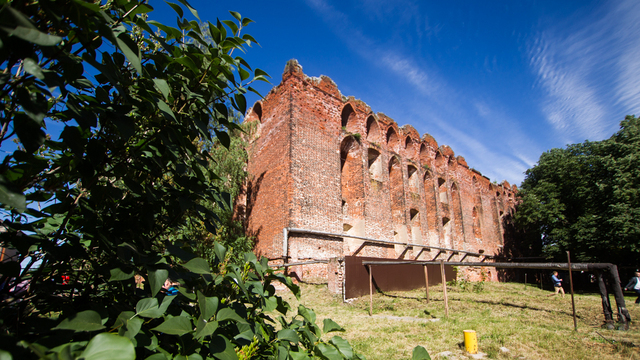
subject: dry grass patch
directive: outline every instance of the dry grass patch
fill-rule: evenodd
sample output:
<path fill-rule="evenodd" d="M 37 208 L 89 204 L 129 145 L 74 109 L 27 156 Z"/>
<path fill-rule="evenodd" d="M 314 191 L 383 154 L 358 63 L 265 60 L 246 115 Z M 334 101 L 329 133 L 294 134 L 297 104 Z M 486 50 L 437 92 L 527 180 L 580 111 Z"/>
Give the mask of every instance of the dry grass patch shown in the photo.
<path fill-rule="evenodd" d="M 626 299 L 633 321 L 629 331 L 606 330 L 601 328 L 603 319 L 600 296 L 596 294 L 577 294 L 575 298 L 578 326 L 578 332 L 574 331 L 570 294 L 564 297 L 547 297 L 548 291 L 512 283 L 485 283 L 483 290 L 478 293 L 464 290 L 454 286 L 448 287 L 449 303 L 449 317 L 445 319 L 444 298 L 440 287 L 430 288 L 431 301 L 427 304 L 424 291 L 397 292 L 374 295 L 373 318 L 368 315 L 369 297 L 365 296 L 346 303 L 326 290 L 326 286 L 302 284 L 302 299 L 298 302 L 290 293 L 281 293 L 295 308 L 300 303 L 315 310 L 319 322 L 329 317 L 347 329 L 341 336 L 350 341 L 355 350 L 364 355 L 370 360 L 381 359 L 410 359 L 413 348 L 418 345 L 424 346 L 435 360 L 437 354 L 447 351 L 453 352 L 449 358 L 460 358 L 464 357 L 463 330 L 470 329 L 477 331 L 479 350 L 494 359 L 640 359 L 640 306 L 634 305 L 632 296 Z M 508 352 L 501 352 L 500 347 L 508 348 Z"/>

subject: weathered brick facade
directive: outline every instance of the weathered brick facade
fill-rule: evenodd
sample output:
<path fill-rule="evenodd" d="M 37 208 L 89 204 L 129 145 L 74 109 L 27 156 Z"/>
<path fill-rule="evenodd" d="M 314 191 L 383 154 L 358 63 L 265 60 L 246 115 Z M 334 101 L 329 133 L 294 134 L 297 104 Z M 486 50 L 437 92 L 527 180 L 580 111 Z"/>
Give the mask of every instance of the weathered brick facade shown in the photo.
<path fill-rule="evenodd" d="M 396 242 L 421 244 L 496 255 L 501 254 L 504 241 L 503 217 L 514 212 L 516 187 L 504 182 L 499 186 L 469 167 L 463 158 L 446 145 L 439 146 L 434 138 L 427 134 L 422 136 L 410 125 L 399 127 L 393 120 L 381 113 L 374 114 L 366 103 L 342 95 L 329 77 L 311 78 L 305 75 L 297 61 L 291 60 L 285 68 L 281 84 L 274 88 L 247 113 L 246 121 L 260 122 L 248 148 L 249 157 L 248 170 L 250 176 L 246 197 L 247 231 L 257 236 L 256 252 L 271 259 L 281 259 L 284 255 L 291 262 L 319 259 L 329 259 L 352 255 L 386 258 L 431 259 L 436 253 L 403 246 L 362 246 L 363 240 L 299 234 L 291 233 L 287 249 L 283 249 L 283 228 L 298 228 L 353 235 Z M 329 266 L 322 264 L 295 269 L 298 276 L 326 276 L 327 269 L 341 268 L 335 264 Z M 489 277 L 495 279 L 495 270 Z"/>

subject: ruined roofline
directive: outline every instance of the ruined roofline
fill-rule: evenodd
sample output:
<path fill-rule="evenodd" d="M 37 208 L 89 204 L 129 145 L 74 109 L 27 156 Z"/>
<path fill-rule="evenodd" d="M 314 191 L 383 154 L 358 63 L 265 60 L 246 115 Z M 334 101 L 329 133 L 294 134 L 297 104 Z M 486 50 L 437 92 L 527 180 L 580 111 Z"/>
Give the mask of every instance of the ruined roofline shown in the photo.
<path fill-rule="evenodd" d="M 410 124 L 399 126 L 397 122 L 382 112 L 374 113 L 369 105 L 363 101 L 352 96 L 345 96 L 340 92 L 336 83 L 329 76 L 311 77 L 303 73 L 303 68 L 296 59 L 291 59 L 286 63 L 282 76 L 281 83 L 270 90 L 263 100 L 258 100 L 247 112 L 246 117 L 250 122 L 257 118 L 261 121 L 263 104 L 270 96 L 276 96 L 286 82 L 293 79 L 298 79 L 320 91 L 342 102 L 342 113 L 349 107 L 364 124 L 366 138 L 367 123 L 371 117 L 375 121 L 383 138 L 373 144 L 378 146 L 382 145 L 389 151 L 397 153 L 384 137 L 388 137 L 390 131 L 394 132 L 400 145 L 404 147 L 408 140 L 415 145 L 418 153 L 422 152 L 422 146 L 445 157 L 448 162 L 454 161 L 458 165 L 470 169 L 465 159 L 461 155 L 456 156 L 452 148 L 446 144 L 439 145 L 433 136 L 427 133 L 420 136 L 419 132 Z M 517 192 L 517 187 L 504 180 L 499 186 L 511 192 Z M 493 187 L 490 179 L 474 169 L 472 169 Z"/>

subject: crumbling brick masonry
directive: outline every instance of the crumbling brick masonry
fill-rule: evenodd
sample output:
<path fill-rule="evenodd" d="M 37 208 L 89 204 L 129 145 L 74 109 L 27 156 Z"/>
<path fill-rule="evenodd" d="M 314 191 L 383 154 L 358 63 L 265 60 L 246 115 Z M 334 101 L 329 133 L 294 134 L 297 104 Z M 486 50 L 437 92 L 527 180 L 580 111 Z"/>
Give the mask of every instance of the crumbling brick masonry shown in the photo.
<path fill-rule="evenodd" d="M 363 245 L 363 240 L 294 233 L 285 241 L 282 228 L 300 228 L 405 243 L 410 243 L 496 255 L 501 254 L 504 243 L 503 217 L 513 214 L 517 189 L 506 182 L 496 185 L 472 168 L 447 145 L 439 145 L 428 133 L 422 136 L 410 125 L 398 126 L 393 120 L 381 113 L 375 113 L 362 101 L 342 95 L 333 81 L 327 77 L 313 78 L 306 76 L 297 61 L 291 59 L 285 68 L 280 85 L 274 88 L 248 112 L 246 120 L 259 122 L 250 141 L 248 171 L 250 175 L 244 206 L 248 231 L 257 236 L 256 252 L 271 259 L 286 259 L 291 263 L 309 260 L 326 260 L 352 255 L 396 259 L 432 259 L 439 251 L 403 246 Z M 327 269 L 340 269 L 337 263 L 297 267 L 292 270 L 300 277 L 328 277 Z M 453 262 L 464 255 L 451 252 Z M 496 280 L 496 273 L 481 275 Z"/>

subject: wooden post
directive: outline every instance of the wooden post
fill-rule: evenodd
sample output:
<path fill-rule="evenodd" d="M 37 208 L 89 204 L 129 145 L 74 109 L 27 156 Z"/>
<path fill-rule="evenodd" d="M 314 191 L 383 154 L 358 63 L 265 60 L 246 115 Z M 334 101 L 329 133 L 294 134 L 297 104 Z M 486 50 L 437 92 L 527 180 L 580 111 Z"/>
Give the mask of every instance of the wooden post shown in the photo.
<path fill-rule="evenodd" d="M 423 265 L 424 271 L 425 280 L 426 294 L 426 300 L 428 304 L 429 302 L 429 286 L 428 275 L 428 271 L 427 264 L 425 264 Z"/>
<path fill-rule="evenodd" d="M 567 251 L 568 264 L 569 270 L 570 289 L 571 293 L 572 309 L 573 312 L 574 330 L 577 331 L 577 323 L 575 306 L 574 297 L 574 293 L 572 275 L 572 271 L 570 257 L 570 253 L 571 252 Z"/>
<path fill-rule="evenodd" d="M 372 276 L 372 266 L 370 265 L 368 265 L 369 275 L 369 282 L 370 294 L 370 298 L 369 315 L 372 316 L 372 309 L 373 295 Z"/>
<path fill-rule="evenodd" d="M 445 272 L 444 261 L 440 259 L 441 278 L 443 290 L 445 307 L 445 317 L 448 317 L 448 312 L 449 314 L 448 307 L 448 299 L 446 285 L 446 277 Z"/>

